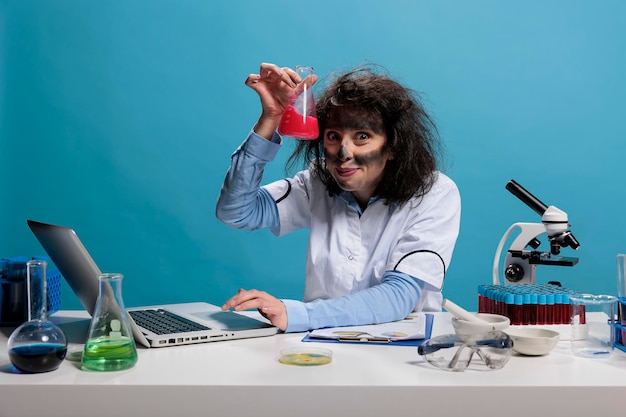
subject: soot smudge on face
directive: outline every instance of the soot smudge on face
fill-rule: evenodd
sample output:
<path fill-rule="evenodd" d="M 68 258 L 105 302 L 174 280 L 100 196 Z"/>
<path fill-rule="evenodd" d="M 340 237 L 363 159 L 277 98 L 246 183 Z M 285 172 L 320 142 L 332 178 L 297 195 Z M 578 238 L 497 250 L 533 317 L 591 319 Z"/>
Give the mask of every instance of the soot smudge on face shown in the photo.
<path fill-rule="evenodd" d="M 345 157 L 345 147 L 342 145 L 337 155 L 337 159 L 339 160 L 343 160 Z"/>
<path fill-rule="evenodd" d="M 372 131 L 380 136 L 384 131 L 384 125 L 379 114 L 374 112 L 368 111 L 361 107 L 349 106 L 339 106 L 332 109 L 326 122 L 326 129 L 344 129 Z M 353 160 L 360 165 L 367 165 L 384 159 L 385 154 L 384 147 L 378 150 L 366 154 L 358 155 L 353 155 Z M 334 163 L 340 163 L 345 161 L 346 149 L 342 144 L 337 154 L 330 154 L 324 146 L 324 153 L 327 160 Z"/>
<path fill-rule="evenodd" d="M 354 155 L 352 159 L 356 162 L 357 165 L 362 166 L 368 165 L 384 160 L 384 152 L 383 148 L 377 150 L 364 154 L 360 154 Z M 345 153 L 345 148 L 342 146 L 337 154 L 333 154 L 328 152 L 326 148 L 324 148 L 324 152 L 327 160 L 330 162 L 339 164 L 344 161 Z"/>

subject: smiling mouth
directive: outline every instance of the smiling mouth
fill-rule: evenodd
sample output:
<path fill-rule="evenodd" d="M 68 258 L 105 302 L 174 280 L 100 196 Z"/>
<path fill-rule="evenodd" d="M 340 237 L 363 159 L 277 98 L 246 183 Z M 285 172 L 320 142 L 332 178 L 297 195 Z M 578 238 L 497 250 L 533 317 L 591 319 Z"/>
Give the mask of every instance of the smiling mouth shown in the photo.
<path fill-rule="evenodd" d="M 352 175 L 357 172 L 358 168 L 337 168 L 336 171 L 339 176 L 344 177 L 348 177 Z"/>

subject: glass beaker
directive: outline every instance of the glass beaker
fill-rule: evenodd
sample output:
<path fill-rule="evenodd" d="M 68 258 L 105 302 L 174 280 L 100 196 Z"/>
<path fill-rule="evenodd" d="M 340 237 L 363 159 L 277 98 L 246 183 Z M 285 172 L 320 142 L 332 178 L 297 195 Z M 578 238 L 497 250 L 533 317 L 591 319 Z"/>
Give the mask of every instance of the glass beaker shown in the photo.
<path fill-rule="evenodd" d="M 28 373 L 36 373 L 52 371 L 58 368 L 65 357 L 67 352 L 67 338 L 61 329 L 47 318 L 47 310 L 46 261 L 40 260 L 31 260 L 26 263 L 27 287 L 27 293 L 29 302 L 28 321 L 22 324 L 14 330 L 8 341 L 9 358 L 14 366 L 21 371 Z"/>
<path fill-rule="evenodd" d="M 615 306 L 617 298 L 610 295 L 576 294 L 569 295 L 572 313 L 571 318 L 571 348 L 574 354 L 578 356 L 593 358 L 601 358 L 610 356 L 614 348 L 615 334 Z"/>
<path fill-rule="evenodd" d="M 319 134 L 319 130 L 314 97 L 312 87 L 312 77 L 314 69 L 310 66 L 296 66 L 296 71 L 301 77 L 302 81 L 297 85 L 293 96 L 286 107 L 279 125 L 278 130 L 279 134 L 298 139 L 313 140 L 318 138 Z"/>
<path fill-rule="evenodd" d="M 624 330 L 624 326 L 626 326 L 626 254 L 617 254 L 617 284 L 618 306 L 618 313 L 619 323 L 621 326 L 619 333 L 617 336 L 617 340 L 622 346 L 626 346 L 626 330 Z"/>
<path fill-rule="evenodd" d="M 84 348 L 82 359 L 83 369 L 97 371 L 115 371 L 127 369 L 134 366 L 138 358 L 135 342 L 131 331 L 130 320 L 124 306 L 121 287 L 123 275 L 116 273 L 104 273 L 98 277 L 99 281 L 99 292 L 96 305 L 90 326 L 87 341 Z"/>

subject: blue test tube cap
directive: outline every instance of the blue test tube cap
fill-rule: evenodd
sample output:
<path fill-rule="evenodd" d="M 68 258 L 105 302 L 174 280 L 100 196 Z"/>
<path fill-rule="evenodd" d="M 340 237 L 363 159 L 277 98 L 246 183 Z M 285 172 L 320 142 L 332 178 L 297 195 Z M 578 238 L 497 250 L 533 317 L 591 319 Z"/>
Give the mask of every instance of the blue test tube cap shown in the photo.
<path fill-rule="evenodd" d="M 509 305 L 514 304 L 515 298 L 514 294 L 509 294 L 511 293 L 505 295 L 505 297 L 504 302 Z"/>
<path fill-rule="evenodd" d="M 538 297 L 538 304 L 543 305 L 545 305 L 547 302 L 547 298 L 546 294 L 539 294 Z"/>

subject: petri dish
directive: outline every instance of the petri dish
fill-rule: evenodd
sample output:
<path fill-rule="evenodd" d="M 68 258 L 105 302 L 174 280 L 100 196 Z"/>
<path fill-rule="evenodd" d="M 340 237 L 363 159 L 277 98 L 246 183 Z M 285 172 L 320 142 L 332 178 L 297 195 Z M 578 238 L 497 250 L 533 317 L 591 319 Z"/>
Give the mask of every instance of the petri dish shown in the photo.
<path fill-rule="evenodd" d="M 299 366 L 316 366 L 328 364 L 332 362 L 332 351 L 328 349 L 312 347 L 293 347 L 281 350 L 280 353 L 279 362 L 283 364 Z"/>

